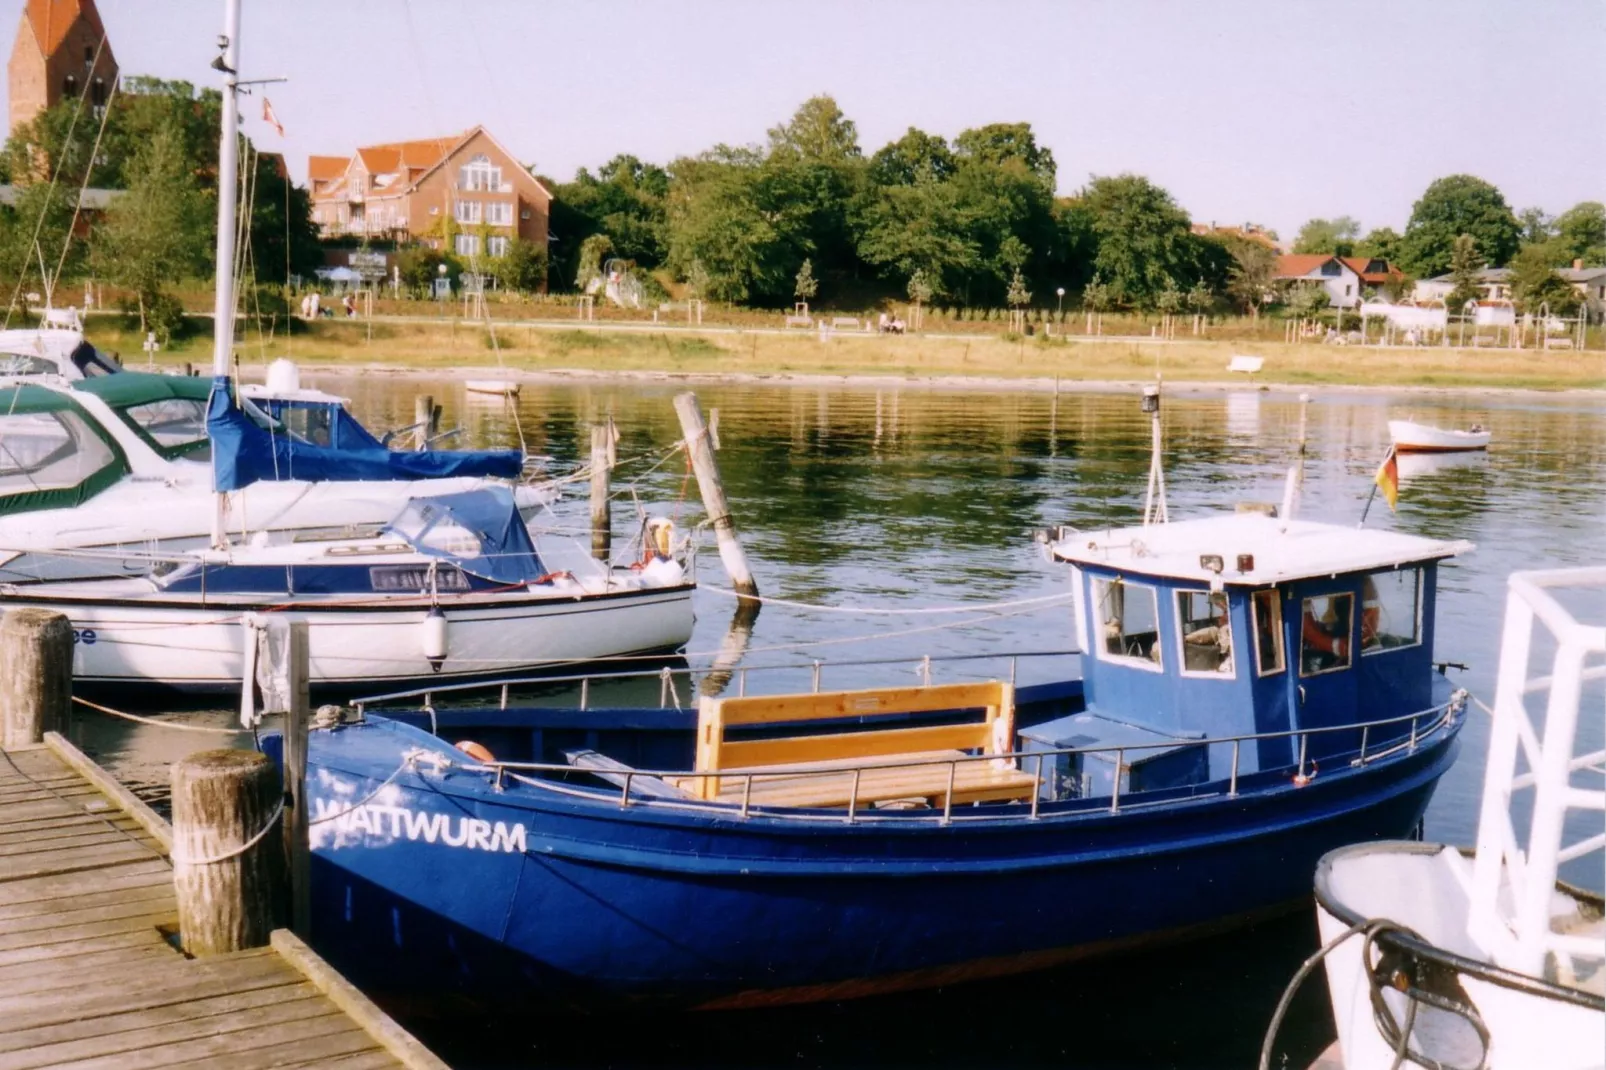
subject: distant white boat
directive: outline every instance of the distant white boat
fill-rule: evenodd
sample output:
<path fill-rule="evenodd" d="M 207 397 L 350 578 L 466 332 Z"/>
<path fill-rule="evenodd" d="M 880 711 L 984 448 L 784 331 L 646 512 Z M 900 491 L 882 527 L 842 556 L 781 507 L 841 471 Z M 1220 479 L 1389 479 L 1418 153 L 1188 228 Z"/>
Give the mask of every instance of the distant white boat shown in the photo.
<path fill-rule="evenodd" d="M 465 380 L 465 389 L 470 393 L 510 397 L 517 396 L 520 391 L 520 385 L 517 381 L 500 379 L 486 379 L 482 380 Z"/>
<path fill-rule="evenodd" d="M 1403 420 L 1390 420 L 1388 426 L 1397 453 L 1422 452 L 1455 452 L 1487 449 L 1491 433 L 1477 424 L 1466 430 L 1445 429 Z"/>

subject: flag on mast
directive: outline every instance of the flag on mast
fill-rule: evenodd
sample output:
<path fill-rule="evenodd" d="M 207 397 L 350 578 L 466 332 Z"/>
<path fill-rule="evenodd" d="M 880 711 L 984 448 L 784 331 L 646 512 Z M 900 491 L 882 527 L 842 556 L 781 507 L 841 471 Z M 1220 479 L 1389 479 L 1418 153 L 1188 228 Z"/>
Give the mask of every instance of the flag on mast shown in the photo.
<path fill-rule="evenodd" d="M 263 103 L 262 118 L 274 128 L 280 138 L 284 138 L 284 130 L 281 124 L 277 118 L 269 99 L 264 96 Z"/>
<path fill-rule="evenodd" d="M 1397 459 L 1395 448 L 1391 445 L 1374 478 L 1375 485 L 1381 490 L 1391 510 L 1396 511 L 1399 479 Z"/>

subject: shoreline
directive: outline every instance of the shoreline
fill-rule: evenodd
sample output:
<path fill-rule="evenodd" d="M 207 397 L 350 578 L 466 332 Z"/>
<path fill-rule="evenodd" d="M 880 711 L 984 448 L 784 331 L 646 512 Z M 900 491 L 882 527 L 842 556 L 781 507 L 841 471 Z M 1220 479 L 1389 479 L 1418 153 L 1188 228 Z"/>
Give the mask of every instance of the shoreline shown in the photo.
<path fill-rule="evenodd" d="M 720 372 L 568 368 L 534 370 L 487 365 L 423 367 L 404 363 L 370 362 L 361 363 L 296 362 L 304 375 L 347 377 L 379 374 L 398 379 L 433 379 L 437 380 L 500 379 L 536 384 L 616 382 L 700 385 L 828 386 L 879 389 L 963 390 L 977 388 L 996 393 L 1130 393 L 1153 383 L 1154 379 L 1096 379 L 945 374 L 924 376 L 886 374 L 778 372 Z M 1567 399 L 1606 399 L 1606 388 L 1580 387 L 1539 388 L 1469 385 L 1453 386 L 1411 384 L 1295 383 L 1245 378 L 1241 380 L 1163 380 L 1169 394 L 1271 393 L 1296 395 L 1301 393 L 1406 394 L 1429 396 L 1456 395 Z M 242 363 L 241 370 L 263 375 L 267 365 Z"/>

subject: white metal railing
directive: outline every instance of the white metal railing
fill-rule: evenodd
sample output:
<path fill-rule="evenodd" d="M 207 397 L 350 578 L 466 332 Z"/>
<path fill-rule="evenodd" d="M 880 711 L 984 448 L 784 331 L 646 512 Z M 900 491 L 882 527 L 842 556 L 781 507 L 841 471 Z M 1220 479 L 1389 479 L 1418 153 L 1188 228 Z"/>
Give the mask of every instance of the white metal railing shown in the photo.
<path fill-rule="evenodd" d="M 885 769 L 947 767 L 942 809 L 932 814 L 900 812 L 895 821 L 925 818 L 947 825 L 957 820 L 1014 817 L 1029 821 L 1039 818 L 1044 761 L 1055 757 L 1114 753 L 1115 773 L 1107 810 L 1113 814 L 1144 805 L 1144 801 L 1122 803 L 1121 779 L 1129 752 L 1191 746 L 1232 745 L 1232 763 L 1224 797 L 1239 795 L 1241 745 L 1266 740 L 1299 738 L 1298 765 L 1256 770 L 1260 775 L 1289 773 L 1296 785 L 1309 785 L 1315 774 L 1307 774 L 1307 738 L 1341 732 L 1363 732 L 1362 749 L 1347 761 L 1350 768 L 1364 767 L 1402 752 L 1413 752 L 1427 742 L 1449 731 L 1463 715 L 1468 693 L 1458 690 L 1448 702 L 1408 715 L 1361 723 L 1190 740 L 1174 739 L 1152 743 L 1066 748 L 1003 754 L 962 755 L 943 759 L 890 759 L 880 762 L 807 772 L 756 769 L 698 771 L 633 769 L 602 770 L 561 763 L 500 761 L 463 763 L 431 754 L 430 764 L 492 774 L 496 791 L 505 789 L 507 777 L 522 785 L 595 800 L 617 797 L 619 808 L 641 807 L 691 809 L 748 818 L 754 808 L 752 789 L 756 780 L 852 777 L 846 811 L 840 815 L 783 808 L 762 808 L 762 817 L 855 824 L 890 817 L 860 810 L 859 789 L 863 773 Z M 955 816 L 955 775 L 960 765 L 979 762 L 1020 764 L 1029 759 L 1034 762 L 1034 786 L 1026 815 L 982 811 Z M 712 777 L 742 783 L 740 802 L 673 798 L 632 792 L 641 781 L 704 780 Z M 617 794 L 519 774 L 604 774 L 621 781 Z M 1366 754 L 1364 739 L 1375 729 L 1408 725 L 1408 735 L 1390 746 Z"/>
<path fill-rule="evenodd" d="M 1606 812 L 1606 750 L 1576 755 L 1584 683 L 1606 677 L 1606 626 L 1582 623 L 1550 593 L 1560 588 L 1586 593 L 1597 608 L 1606 592 L 1606 567 L 1514 573 L 1510 578 L 1493 712 L 1493 722 L 1472 879 L 1468 932 L 1502 967 L 1541 977 L 1548 956 L 1599 963 L 1606 954 L 1600 939 L 1552 932 L 1550 911 L 1560 864 L 1593 853 L 1606 853 L 1606 834 L 1568 835 L 1569 811 Z M 1537 622 L 1554 641 L 1556 646 L 1549 674 L 1530 676 Z M 1525 836 L 1520 836 L 1514 805 L 1521 794 L 1532 803 Z M 1527 707 L 1526 695 L 1549 691 L 1542 722 L 1538 722 Z M 1579 773 L 1601 778 L 1594 787 L 1578 787 L 1574 781 Z M 1577 961 L 1564 964 L 1577 976 Z"/>
<path fill-rule="evenodd" d="M 676 698 L 676 708 L 695 708 L 680 706 L 674 680 L 681 676 L 694 685 L 698 677 L 721 676 L 733 681 L 737 698 L 746 695 L 749 674 L 810 671 L 812 692 L 820 692 L 824 670 L 900 665 L 909 665 L 927 687 L 931 684 L 936 667 L 957 663 L 1000 660 L 1008 663 L 1008 683 L 1016 685 L 1021 661 L 1076 656 L 1079 650 L 1056 650 L 1005 652 L 894 658 L 839 660 L 813 659 L 809 661 L 764 664 L 732 668 L 711 667 L 659 668 L 563 675 L 530 675 L 434 686 L 360 697 L 350 701 L 359 714 L 371 707 L 420 699 L 420 709 L 431 709 L 437 696 L 468 696 L 475 692 L 497 692 L 499 708 L 508 708 L 514 689 L 569 684 L 579 686 L 579 709 L 589 709 L 591 688 L 597 683 L 607 682 L 659 680 L 659 708 L 669 708 L 669 699 Z"/>

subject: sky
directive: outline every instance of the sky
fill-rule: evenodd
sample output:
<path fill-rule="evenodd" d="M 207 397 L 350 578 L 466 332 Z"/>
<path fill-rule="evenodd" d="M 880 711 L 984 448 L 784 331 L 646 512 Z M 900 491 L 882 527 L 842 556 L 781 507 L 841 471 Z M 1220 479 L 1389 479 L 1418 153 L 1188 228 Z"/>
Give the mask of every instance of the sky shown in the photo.
<path fill-rule="evenodd" d="M 1435 177 L 1466 171 L 1495 183 L 1515 210 L 1537 205 L 1554 215 L 1583 199 L 1606 199 L 1606 125 L 1602 119 L 1606 0 L 1397 0 L 1339 5 L 1289 0 L 1060 0 L 1056 2 L 811 0 L 807 3 L 465 0 L 245 0 L 242 76 L 288 76 L 287 84 L 263 87 L 287 133 L 282 140 L 262 122 L 259 98 L 244 100 L 245 128 L 261 149 L 285 151 L 294 175 L 304 177 L 307 154 L 347 155 L 357 145 L 451 133 L 482 123 L 517 157 L 560 181 L 625 151 L 659 164 L 715 145 L 757 143 L 810 95 L 830 93 L 855 123 L 867 155 L 913 126 L 948 137 L 988 122 L 1027 121 L 1057 159 L 1060 193 L 1071 194 L 1093 175 L 1139 172 L 1169 190 L 1196 222 L 1267 224 L 1289 239 L 1306 218 L 1342 215 L 1403 230 L 1414 201 Z M 121 71 L 216 85 L 210 64 L 224 15 L 221 0 L 98 0 Z M 12 13 L 15 27 L 22 0 L 0 0 Z"/>

